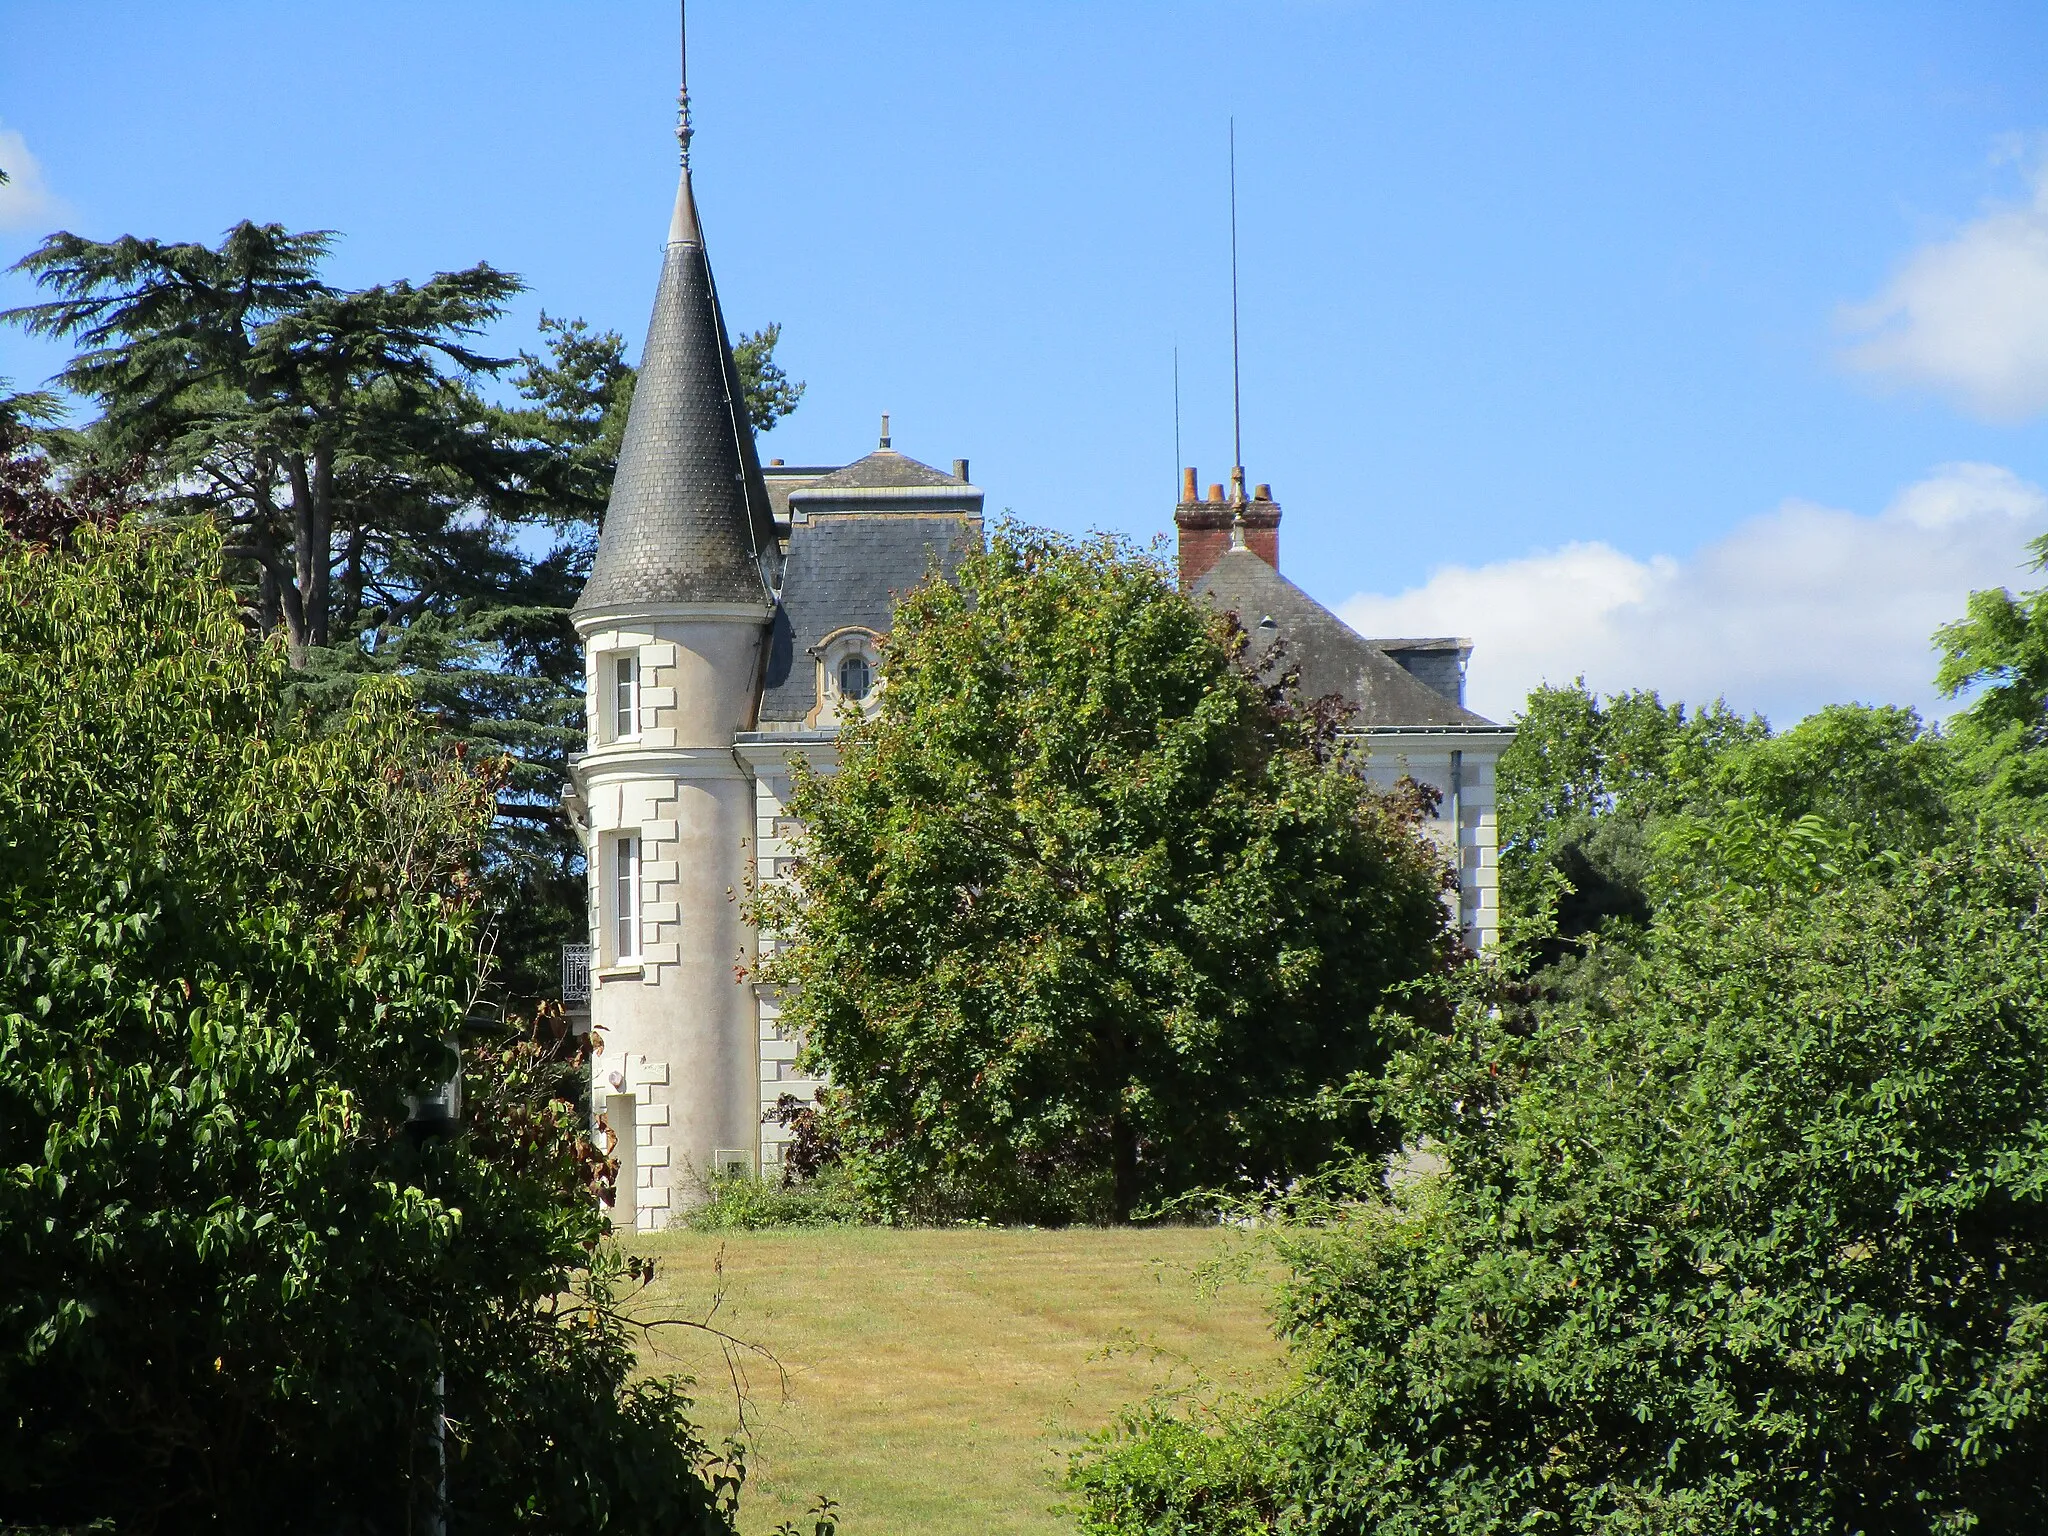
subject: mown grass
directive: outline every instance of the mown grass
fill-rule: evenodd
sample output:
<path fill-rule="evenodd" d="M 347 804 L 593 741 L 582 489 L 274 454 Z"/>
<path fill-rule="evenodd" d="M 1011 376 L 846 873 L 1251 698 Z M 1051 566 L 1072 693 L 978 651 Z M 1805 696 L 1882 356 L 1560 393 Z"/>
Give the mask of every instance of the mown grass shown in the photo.
<path fill-rule="evenodd" d="M 1198 1385 L 1249 1390 L 1272 1383 L 1280 1360 L 1266 1312 L 1267 1282 L 1254 1274 L 1202 1281 L 1197 1273 L 1226 1252 L 1231 1239 L 1217 1229 L 1067 1230 L 895 1230 L 864 1227 L 713 1233 L 675 1232 L 634 1240 L 634 1250 L 658 1260 L 657 1280 L 639 1302 L 648 1315 L 702 1316 L 719 1294 L 718 1324 L 773 1353 L 780 1366 L 743 1356 L 753 1450 L 742 1529 L 765 1533 L 824 1492 L 840 1501 L 844 1536 L 940 1536 L 1071 1531 L 1071 1521 L 1056 1512 L 1063 1455 L 1155 1388 Z M 645 1356 L 650 1368 L 681 1369 L 699 1378 L 699 1415 L 715 1437 L 735 1426 L 735 1396 L 716 1342 L 686 1329 L 659 1328 Z"/>

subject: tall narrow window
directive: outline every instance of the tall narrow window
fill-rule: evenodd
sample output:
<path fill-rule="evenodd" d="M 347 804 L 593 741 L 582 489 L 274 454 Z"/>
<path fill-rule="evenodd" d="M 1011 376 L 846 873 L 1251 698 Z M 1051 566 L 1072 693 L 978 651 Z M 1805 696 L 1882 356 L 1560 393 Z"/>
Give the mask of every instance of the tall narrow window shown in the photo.
<path fill-rule="evenodd" d="M 641 865 L 642 843 L 638 835 L 626 834 L 616 838 L 614 856 L 615 960 L 621 962 L 636 960 L 641 956 L 642 933 L 641 910 Z"/>
<path fill-rule="evenodd" d="M 871 670 L 868 660 L 862 655 L 854 655 L 846 658 L 841 662 L 839 670 L 839 690 L 842 696 L 851 700 L 864 700 L 871 689 Z"/>
<path fill-rule="evenodd" d="M 640 734 L 639 658 L 633 653 L 624 653 L 614 657 L 614 736 L 618 739 L 627 739 Z"/>

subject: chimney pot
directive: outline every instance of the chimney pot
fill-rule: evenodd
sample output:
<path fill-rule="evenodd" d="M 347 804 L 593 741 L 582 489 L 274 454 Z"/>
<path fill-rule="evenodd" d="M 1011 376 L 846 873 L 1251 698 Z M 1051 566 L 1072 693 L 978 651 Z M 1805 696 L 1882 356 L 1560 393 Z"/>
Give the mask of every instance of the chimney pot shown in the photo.
<path fill-rule="evenodd" d="M 1181 500 L 1183 504 L 1195 504 L 1199 498 L 1197 471 L 1194 467 L 1185 467 L 1182 472 Z"/>
<path fill-rule="evenodd" d="M 1225 501 L 1223 485 L 1212 483 L 1208 489 L 1207 500 L 1212 503 L 1221 504 Z"/>
<path fill-rule="evenodd" d="M 969 479 L 969 461 L 965 458 L 956 458 L 953 462 L 953 471 L 956 478 L 964 482 Z"/>
<path fill-rule="evenodd" d="M 1270 502 L 1272 498 L 1270 485 L 1266 483 L 1259 483 L 1254 489 L 1254 500 L 1261 502 Z"/>
<path fill-rule="evenodd" d="M 881 429 L 878 447 L 883 448 L 890 448 L 891 444 L 890 416 L 888 412 L 883 412 L 881 416 Z"/>

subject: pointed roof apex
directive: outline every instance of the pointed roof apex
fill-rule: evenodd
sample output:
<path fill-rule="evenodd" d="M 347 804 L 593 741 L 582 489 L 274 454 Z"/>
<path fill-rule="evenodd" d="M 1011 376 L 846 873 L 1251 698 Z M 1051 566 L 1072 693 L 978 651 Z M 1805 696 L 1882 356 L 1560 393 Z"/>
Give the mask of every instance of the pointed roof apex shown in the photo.
<path fill-rule="evenodd" d="M 680 177 L 667 240 L 668 245 L 688 245 L 702 247 L 703 238 L 696 208 L 690 174 L 686 166 Z"/>
<path fill-rule="evenodd" d="M 772 513 L 694 202 L 688 158 L 692 134 L 686 83 L 680 101 L 678 136 L 683 162 L 658 288 L 610 499 L 591 573 L 576 606 L 579 614 L 623 606 L 660 605 L 769 608 L 782 563 Z"/>

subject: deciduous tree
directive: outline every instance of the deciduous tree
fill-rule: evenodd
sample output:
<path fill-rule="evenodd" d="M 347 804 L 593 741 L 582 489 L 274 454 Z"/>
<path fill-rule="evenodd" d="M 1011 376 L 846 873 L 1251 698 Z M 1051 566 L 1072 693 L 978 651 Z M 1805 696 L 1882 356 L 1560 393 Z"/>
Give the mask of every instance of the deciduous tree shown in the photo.
<path fill-rule="evenodd" d="M 900 601 L 885 656 L 879 713 L 842 731 L 839 772 L 802 778 L 791 806 L 806 828 L 794 895 L 765 905 L 782 938 L 770 975 L 788 988 L 785 1016 L 836 1083 L 828 1111 L 856 1179 L 886 1207 L 1013 1217 L 1129 1216 L 1142 1205 L 1203 1187 L 1271 1189 L 1322 1164 L 1339 1146 L 1371 1147 L 1387 1133 L 1339 1089 L 1385 1050 L 1376 1010 L 1403 984 L 1445 965 L 1450 949 L 1439 862 L 1422 841 L 1410 805 L 1375 793 L 1329 753 L 1330 740 L 1241 668 L 1242 637 L 1179 592 L 1168 568 L 1107 538 L 1077 543 L 1009 526 L 951 582 L 931 581 Z"/>
<path fill-rule="evenodd" d="M 1963 782 L 1952 745 L 1909 709 L 1891 706 L 1831 705 L 1776 734 L 1761 717 L 1739 717 L 1719 702 L 1694 712 L 1645 691 L 1598 697 L 1579 684 L 1539 688 L 1531 694 L 1500 768 L 1503 898 L 1514 926 L 1546 934 L 1536 957 L 1554 962 L 1597 933 L 1618 937 L 1647 923 L 1661 891 L 1686 882 L 1688 838 L 1736 822 L 1757 827 L 1759 836 L 1783 836 L 1798 823 L 1834 842 L 1852 863 L 1888 853 L 1915 854 L 1943 841 L 1955 821 Z"/>
<path fill-rule="evenodd" d="M 1936 681 L 1950 698 L 1972 695 L 1970 703 L 1953 719 L 1952 730 L 1982 789 L 1974 798 L 1979 807 L 2003 818 L 2039 826 L 2048 808 L 2048 588 L 2016 595 L 2002 588 L 1971 593 L 1965 617 L 1939 631 L 1935 638 L 1944 655 Z M 2048 537 L 2034 542 L 2035 569 L 2048 568 Z"/>
<path fill-rule="evenodd" d="M 444 1455 L 451 1531 L 727 1530 L 731 1486 L 687 1421 L 676 1382 L 639 1379 L 617 1300 L 628 1266 L 607 1243 L 591 1183 L 605 1172 L 574 1105 L 544 1088 L 536 1060 L 478 1017 L 486 950 L 474 876 L 497 789 L 492 774 L 428 728 L 403 690 L 379 680 L 326 718 L 294 704 L 283 645 L 252 636 L 218 577 L 220 537 L 203 522 L 177 530 L 91 504 L 76 480 L 40 483 L 66 514 L 0 537 L 0 1426 L 0 1523 L 176 1532 L 236 1528 L 415 1533 L 436 1507 Z M 457 1046 L 468 1046 L 473 1112 L 444 1140 L 408 1134 L 409 1106 L 448 1076 Z"/>

